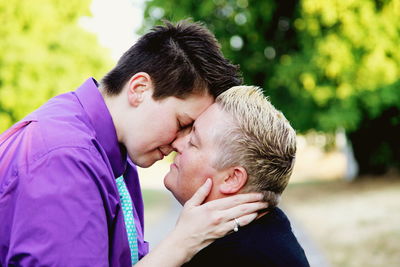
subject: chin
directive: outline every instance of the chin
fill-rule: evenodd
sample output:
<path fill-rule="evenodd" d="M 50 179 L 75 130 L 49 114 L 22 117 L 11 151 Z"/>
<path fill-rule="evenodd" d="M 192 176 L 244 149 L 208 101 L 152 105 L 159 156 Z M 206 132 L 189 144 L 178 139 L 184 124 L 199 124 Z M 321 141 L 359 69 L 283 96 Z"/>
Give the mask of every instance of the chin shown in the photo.
<path fill-rule="evenodd" d="M 164 185 L 167 190 L 171 191 L 168 183 L 168 177 L 169 173 L 168 173 L 164 176 L 163 183 L 164 181 Z"/>
<path fill-rule="evenodd" d="M 147 168 L 153 165 L 155 162 L 146 162 L 140 163 L 140 162 L 137 164 L 136 165 L 142 168 Z"/>
<path fill-rule="evenodd" d="M 147 168 L 153 165 L 153 164 L 157 161 L 149 158 L 139 158 L 138 160 L 134 161 L 133 162 L 138 166 L 142 168 Z"/>
<path fill-rule="evenodd" d="M 173 195 L 174 197 L 182 206 L 186 203 L 187 199 L 186 200 L 182 199 L 179 195 L 175 194 L 174 192 L 170 190 L 170 191 Z"/>
<path fill-rule="evenodd" d="M 130 153 L 128 149 L 128 153 L 129 157 L 134 164 L 142 168 L 147 168 L 151 166 L 157 161 L 160 159 L 156 158 L 154 154 L 148 153 Z"/>
<path fill-rule="evenodd" d="M 164 185 L 167 190 L 169 190 L 176 200 L 182 205 L 184 205 L 186 201 L 183 201 L 179 194 L 176 194 L 174 190 L 172 189 L 174 188 L 169 182 L 169 181 L 168 177 L 169 173 L 164 177 Z"/>

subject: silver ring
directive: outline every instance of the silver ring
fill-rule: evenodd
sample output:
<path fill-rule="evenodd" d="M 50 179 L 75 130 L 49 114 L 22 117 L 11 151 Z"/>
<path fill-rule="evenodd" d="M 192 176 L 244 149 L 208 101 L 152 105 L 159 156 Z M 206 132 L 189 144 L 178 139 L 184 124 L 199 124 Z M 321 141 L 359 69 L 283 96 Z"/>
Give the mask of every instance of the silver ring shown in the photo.
<path fill-rule="evenodd" d="M 234 232 L 238 232 L 240 225 L 237 219 L 235 217 L 234 219 L 235 225 L 233 229 Z"/>

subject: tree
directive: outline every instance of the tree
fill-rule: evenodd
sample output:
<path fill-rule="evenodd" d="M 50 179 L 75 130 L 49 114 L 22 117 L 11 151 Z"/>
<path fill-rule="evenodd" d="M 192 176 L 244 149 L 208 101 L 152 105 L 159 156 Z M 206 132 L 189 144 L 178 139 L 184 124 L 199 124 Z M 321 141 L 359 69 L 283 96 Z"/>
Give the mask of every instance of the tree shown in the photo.
<path fill-rule="evenodd" d="M 8 1 L 0 0 L 0 51 L 0 111 L 0 132 L 4 131 L 14 123 L 42 104 L 51 97 L 62 92 L 69 91 L 77 87 L 86 77 L 104 74 L 111 62 L 106 55 L 107 51 L 99 46 L 96 37 L 79 27 L 78 20 L 82 15 L 88 15 L 89 0 L 71 0 L 67 1 L 55 0 L 40 0 L 36 1 L 24 0 L 14 0 Z"/>
<path fill-rule="evenodd" d="M 361 172 L 384 172 L 389 166 L 400 166 L 400 121 L 399 117 L 400 105 L 400 50 L 397 46 L 400 42 L 400 0 L 353 0 L 349 1 L 331 0 L 326 1 L 312 0 L 289 1 L 267 0 L 238 0 L 172 1 L 155 0 L 148 2 L 145 14 L 146 28 L 164 18 L 175 20 L 191 17 L 196 21 L 202 21 L 214 32 L 221 43 L 224 54 L 234 62 L 240 64 L 246 83 L 262 86 L 274 104 L 284 112 L 299 132 L 306 132 L 312 129 L 329 133 L 335 132 L 339 128 L 344 128 L 352 141 Z M 369 139 L 364 131 L 379 131 L 374 124 L 381 125 L 382 131 Z"/>

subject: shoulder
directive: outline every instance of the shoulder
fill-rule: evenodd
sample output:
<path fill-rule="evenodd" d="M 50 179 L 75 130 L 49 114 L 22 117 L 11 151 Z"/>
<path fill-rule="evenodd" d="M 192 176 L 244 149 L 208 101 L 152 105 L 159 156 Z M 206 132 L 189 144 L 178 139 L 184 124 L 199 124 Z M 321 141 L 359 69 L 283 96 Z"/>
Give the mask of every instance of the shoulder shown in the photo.
<path fill-rule="evenodd" d="M 50 150 L 59 147 L 75 147 L 90 148 L 91 140 L 95 138 L 95 132 L 92 126 L 92 124 L 76 96 L 74 92 L 70 92 L 53 98 L 34 113 L 32 114 L 35 122 L 32 126 L 36 127 L 35 132 L 42 137 L 43 146 Z"/>
<path fill-rule="evenodd" d="M 277 207 L 270 210 L 270 212 L 249 225 L 248 229 L 244 227 L 241 239 L 246 239 L 246 246 L 252 246 L 252 250 L 255 251 L 259 255 L 264 255 L 274 263 L 273 266 L 309 266 L 306 256 L 303 249 L 297 239 L 292 230 L 291 224 L 287 216 L 280 208 Z M 251 242 L 251 238 L 256 241 Z"/>
<path fill-rule="evenodd" d="M 73 112 L 62 114 L 48 114 L 41 116 L 24 127 L 18 135 L 19 145 L 19 149 L 14 156 L 15 160 L 14 165 L 19 177 L 30 177 L 35 178 L 43 175 L 50 176 L 59 176 L 58 181 L 66 181 L 66 177 L 74 177 L 79 178 L 90 177 L 94 178 L 104 176 L 104 171 L 108 174 L 108 164 L 104 159 L 102 149 L 97 140 L 94 131 L 90 128 L 90 124 L 82 118 L 80 112 Z"/>
<path fill-rule="evenodd" d="M 194 267 L 207 266 L 211 267 L 224 266 L 236 267 L 243 266 L 250 266 L 254 267 L 265 266 L 273 266 L 268 254 L 254 250 L 254 246 L 247 246 L 247 241 L 244 239 L 229 238 L 225 237 L 216 241 L 196 254 L 190 261 L 182 266 L 187 267 Z"/>
<path fill-rule="evenodd" d="M 86 194 L 89 192 L 98 192 L 99 182 L 105 183 L 105 177 L 110 177 L 110 174 L 100 155 L 95 149 L 91 149 L 79 147 L 60 147 L 48 151 L 29 162 L 24 164 L 20 164 L 16 170 L 16 180 L 20 193 L 30 194 L 34 193 L 38 197 L 44 197 L 51 196 L 60 197 L 63 195 L 71 195 Z"/>
<path fill-rule="evenodd" d="M 195 263 L 208 261 L 212 263 L 217 259 L 225 263 L 229 262 L 229 266 L 309 266 L 303 250 L 293 233 L 291 229 L 289 220 L 282 210 L 278 208 L 274 208 L 267 214 L 247 226 L 241 228 L 238 232 L 230 234 L 222 238 L 217 240 L 194 257 L 192 261 Z M 187 265 L 190 266 L 201 266 L 199 265 Z"/>
<path fill-rule="evenodd" d="M 96 151 L 96 135 L 91 123 L 79 101 L 73 92 L 69 92 L 55 97 L 51 99 L 37 110 L 27 116 L 23 121 L 31 122 L 17 132 L 18 137 L 16 139 L 23 143 L 19 152 L 25 156 L 23 163 L 29 162 L 31 164 L 43 157 L 50 155 L 55 156 L 59 154 L 70 153 L 74 151 Z M 95 156 L 96 152 L 91 155 Z"/>
<path fill-rule="evenodd" d="M 21 169 L 34 170 L 33 166 L 39 161 L 48 159 L 48 162 L 63 154 L 78 154 L 83 153 L 89 155 L 84 159 L 95 161 L 101 152 L 95 150 L 100 149 L 96 142 L 96 136 L 91 124 L 78 100 L 73 92 L 55 97 L 51 99 L 37 110 L 33 112 L 12 127 L 5 133 L 1 136 L 3 140 L 0 145 L 0 160 L 4 164 L 0 174 L 3 176 L 8 175 L 15 176 L 16 171 Z M 68 160 L 68 157 L 62 158 L 58 158 Z M 84 152 L 89 150 L 91 153 Z"/>

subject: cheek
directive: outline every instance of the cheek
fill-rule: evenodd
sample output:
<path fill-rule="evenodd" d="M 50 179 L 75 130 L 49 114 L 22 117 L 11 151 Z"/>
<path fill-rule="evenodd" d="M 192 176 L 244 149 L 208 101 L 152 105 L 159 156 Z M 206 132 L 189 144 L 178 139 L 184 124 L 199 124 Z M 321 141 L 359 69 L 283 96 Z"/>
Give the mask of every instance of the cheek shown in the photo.
<path fill-rule="evenodd" d="M 180 163 L 181 170 L 180 174 L 182 179 L 187 180 L 195 174 L 198 168 L 198 163 L 195 155 L 191 155 L 191 153 L 183 153 L 180 158 L 179 161 L 179 165 Z"/>
<path fill-rule="evenodd" d="M 167 122 L 168 121 L 163 122 L 162 119 L 156 121 L 156 123 L 152 123 L 147 129 L 147 131 L 144 131 L 144 135 L 143 138 L 147 141 L 141 146 L 144 146 L 148 148 L 155 148 L 152 146 L 159 146 L 171 144 L 175 139 L 177 135 L 177 127 L 175 123 Z"/>
<path fill-rule="evenodd" d="M 163 143 L 163 145 L 172 143 L 175 139 L 177 137 L 178 129 L 176 122 L 174 118 L 160 118 L 158 121 L 159 123 L 157 127 L 157 135 L 158 141 Z"/>
<path fill-rule="evenodd" d="M 177 129 L 176 127 L 174 128 L 170 128 L 166 129 L 164 128 L 163 134 L 160 140 L 163 140 L 164 145 L 169 144 L 170 144 L 176 139 L 177 135 Z"/>
<path fill-rule="evenodd" d="M 196 156 L 191 157 L 183 155 L 181 159 L 180 163 L 183 167 L 180 173 L 179 181 L 182 182 L 182 187 L 185 187 L 189 192 L 193 193 L 205 182 L 207 178 L 209 178 L 211 174 L 208 170 L 208 166 L 202 157 Z"/>

